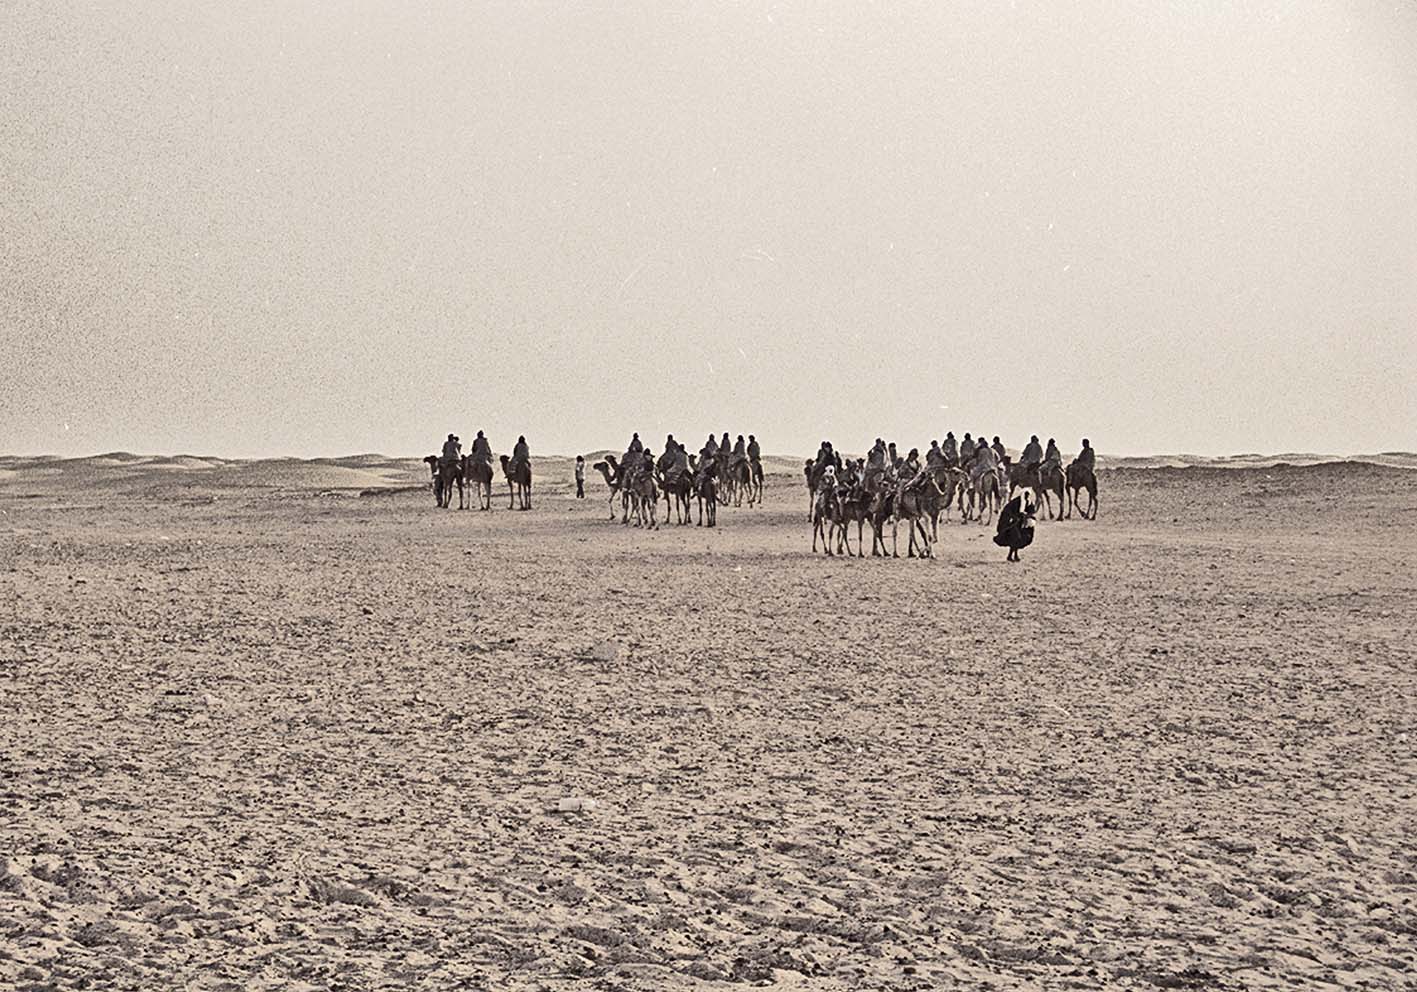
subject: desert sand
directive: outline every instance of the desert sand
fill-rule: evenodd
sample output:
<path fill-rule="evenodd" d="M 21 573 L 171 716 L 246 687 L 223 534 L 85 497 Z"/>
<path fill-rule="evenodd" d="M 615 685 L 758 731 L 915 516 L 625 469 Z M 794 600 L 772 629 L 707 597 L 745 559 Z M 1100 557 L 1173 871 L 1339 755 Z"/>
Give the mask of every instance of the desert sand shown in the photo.
<path fill-rule="evenodd" d="M 1047 523 L 1015 566 L 978 525 L 948 525 L 933 562 L 814 558 L 797 459 L 776 461 L 765 508 L 721 510 L 719 528 L 639 531 L 608 522 L 604 483 L 590 473 L 587 501 L 569 499 L 569 462 L 539 458 L 536 509 L 508 513 L 504 485 L 491 513 L 434 510 L 418 461 L 377 457 L 269 462 L 117 454 L 88 460 L 0 458 L 0 988 L 257 989 L 704 989 L 745 982 L 801 989 L 1412 988 L 1417 967 L 1417 566 L 1417 478 L 1398 454 L 1367 464 L 1250 458 L 1221 467 L 1175 459 L 1116 463 L 1100 473 L 1100 519 Z"/>

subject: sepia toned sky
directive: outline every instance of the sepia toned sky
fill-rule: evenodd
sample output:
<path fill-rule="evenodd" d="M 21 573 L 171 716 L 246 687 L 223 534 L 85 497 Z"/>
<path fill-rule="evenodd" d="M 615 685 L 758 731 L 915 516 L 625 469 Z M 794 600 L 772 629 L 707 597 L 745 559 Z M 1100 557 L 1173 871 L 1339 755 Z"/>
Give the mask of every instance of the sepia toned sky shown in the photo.
<path fill-rule="evenodd" d="M 433 452 L 443 435 L 486 429 L 501 452 L 525 432 L 535 454 L 621 446 L 634 429 L 659 442 L 667 429 L 698 444 L 709 430 L 757 433 L 768 453 L 809 453 L 822 438 L 862 451 L 877 434 L 921 447 L 947 430 L 996 433 L 1017 448 L 1035 431 L 1071 452 L 1084 433 L 1104 453 L 1364 452 L 1417 448 L 1417 3 L 890 2 L 344 3 L 20 2 L 5 4 L 0 39 L 0 452 L 82 454 L 116 449 L 239 456 Z"/>

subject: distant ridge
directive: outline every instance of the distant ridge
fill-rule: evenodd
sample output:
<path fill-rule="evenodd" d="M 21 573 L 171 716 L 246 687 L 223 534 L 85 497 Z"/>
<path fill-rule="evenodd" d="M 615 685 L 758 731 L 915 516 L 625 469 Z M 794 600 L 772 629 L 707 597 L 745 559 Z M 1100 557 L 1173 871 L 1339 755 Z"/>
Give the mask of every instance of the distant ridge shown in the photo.
<path fill-rule="evenodd" d="M 396 457 L 373 453 L 313 458 L 230 459 L 196 454 L 146 455 L 117 451 L 76 458 L 49 456 L 0 456 L 0 494 L 46 491 L 157 493 L 248 490 L 267 493 L 358 492 L 395 491 L 426 486 L 429 474 L 420 457 Z M 1339 456 L 1312 453 L 1246 454 L 1212 457 L 1185 454 L 1111 457 L 1099 456 L 1098 469 L 1130 471 L 1163 470 L 1290 470 L 1355 463 L 1392 469 L 1417 470 L 1417 452 L 1390 451 L 1374 454 Z M 533 458 L 536 472 L 550 493 L 569 489 L 574 456 L 540 455 Z M 769 455 L 762 458 L 767 475 L 780 478 L 800 478 L 803 456 Z M 588 465 L 613 452 L 604 449 L 586 454 Z"/>

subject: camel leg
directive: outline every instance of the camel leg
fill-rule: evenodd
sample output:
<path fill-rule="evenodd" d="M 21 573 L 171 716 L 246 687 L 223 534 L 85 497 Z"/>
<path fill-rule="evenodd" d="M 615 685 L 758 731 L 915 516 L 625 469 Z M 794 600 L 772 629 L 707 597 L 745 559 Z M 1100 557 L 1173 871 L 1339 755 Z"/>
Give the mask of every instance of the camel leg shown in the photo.
<path fill-rule="evenodd" d="M 934 557 L 932 540 L 922 520 L 919 524 L 922 549 L 922 558 L 932 558 Z"/>

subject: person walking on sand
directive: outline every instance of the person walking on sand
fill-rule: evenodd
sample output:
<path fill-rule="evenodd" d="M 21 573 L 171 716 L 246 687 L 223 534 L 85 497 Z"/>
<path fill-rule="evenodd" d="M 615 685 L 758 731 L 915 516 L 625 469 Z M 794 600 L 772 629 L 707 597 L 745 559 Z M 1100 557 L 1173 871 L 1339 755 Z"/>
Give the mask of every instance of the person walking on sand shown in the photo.
<path fill-rule="evenodd" d="M 581 455 L 577 455 L 575 463 L 574 475 L 576 487 L 576 499 L 585 499 L 584 490 L 585 468 L 584 457 Z"/>

